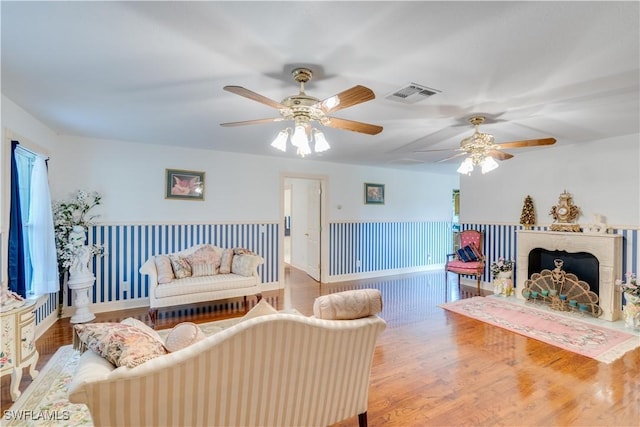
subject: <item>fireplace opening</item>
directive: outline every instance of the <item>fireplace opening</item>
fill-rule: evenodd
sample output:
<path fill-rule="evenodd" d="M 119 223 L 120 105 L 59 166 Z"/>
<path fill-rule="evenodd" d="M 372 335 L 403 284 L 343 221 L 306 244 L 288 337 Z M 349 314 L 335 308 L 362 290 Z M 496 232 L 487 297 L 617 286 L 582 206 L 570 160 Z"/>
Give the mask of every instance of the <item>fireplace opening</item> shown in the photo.
<path fill-rule="evenodd" d="M 555 267 L 554 260 L 559 259 L 563 261 L 563 270 L 567 273 L 575 274 L 579 280 L 583 281 L 589 284 L 591 291 L 599 296 L 599 263 L 597 258 L 592 254 L 585 252 L 570 253 L 566 251 L 551 251 L 540 248 L 535 248 L 529 252 L 528 273 L 528 279 L 534 273 L 539 273 L 544 269 L 553 270 Z"/>

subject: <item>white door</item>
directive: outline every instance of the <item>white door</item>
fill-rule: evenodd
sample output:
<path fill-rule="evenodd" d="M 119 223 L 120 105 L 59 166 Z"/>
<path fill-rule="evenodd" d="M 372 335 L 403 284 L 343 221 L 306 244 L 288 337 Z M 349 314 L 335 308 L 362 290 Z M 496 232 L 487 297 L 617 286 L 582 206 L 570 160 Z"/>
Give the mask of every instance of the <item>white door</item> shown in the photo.
<path fill-rule="evenodd" d="M 310 180 L 308 187 L 307 231 L 305 235 L 307 239 L 307 274 L 317 281 L 321 281 L 320 268 L 320 257 L 321 227 L 320 223 L 321 213 L 321 183 L 317 180 Z"/>

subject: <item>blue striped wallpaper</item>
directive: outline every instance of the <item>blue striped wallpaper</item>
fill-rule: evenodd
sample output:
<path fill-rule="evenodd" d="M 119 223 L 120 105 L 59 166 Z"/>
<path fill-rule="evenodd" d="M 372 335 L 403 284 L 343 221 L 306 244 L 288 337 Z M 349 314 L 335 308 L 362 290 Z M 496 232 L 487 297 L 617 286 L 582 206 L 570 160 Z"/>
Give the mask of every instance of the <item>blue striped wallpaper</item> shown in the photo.
<path fill-rule="evenodd" d="M 265 263 L 259 270 L 263 283 L 278 282 L 280 266 L 278 256 L 280 224 L 276 223 L 123 225 L 99 225 L 92 228 L 89 234 L 89 244 L 98 243 L 105 247 L 105 255 L 94 260 L 93 270 L 96 276 L 96 283 L 93 295 L 93 304 L 146 298 L 148 294 L 148 282 L 146 276 L 141 276 L 138 272 L 139 267 L 152 255 L 174 252 L 201 243 L 208 243 L 223 247 L 245 247 L 265 257 Z M 329 276 L 338 276 L 444 264 L 453 247 L 452 222 L 355 222 L 334 222 L 329 224 Z M 515 259 L 516 243 L 516 230 L 521 229 L 520 225 L 461 224 L 461 229 L 477 229 L 485 232 L 484 250 L 488 264 L 500 257 Z M 623 272 L 638 272 L 640 261 L 638 229 L 617 229 L 612 231 L 623 236 Z M 51 294 L 43 305 L 36 310 L 37 323 L 57 310 L 57 294 Z M 491 281 L 488 267 L 482 281 Z M 65 302 L 66 307 L 72 305 L 70 292 Z M 544 231 L 544 226 L 533 229 Z"/>
<path fill-rule="evenodd" d="M 45 302 L 38 306 L 35 311 L 36 325 L 53 313 L 58 311 L 58 304 L 59 292 L 55 292 L 57 293 L 48 294 Z"/>
<path fill-rule="evenodd" d="M 243 247 L 255 252 L 265 258 L 265 263 L 258 269 L 262 283 L 278 282 L 278 237 L 279 223 L 244 224 L 170 224 L 148 225 L 99 225 L 92 228 L 89 233 L 89 244 L 101 244 L 105 249 L 104 255 L 94 259 L 94 273 L 96 277 L 96 290 L 93 296 L 93 303 L 99 303 L 144 298 L 148 297 L 148 277 L 140 275 L 138 271 L 141 265 L 152 256 L 180 251 L 197 244 L 210 244 L 224 248 Z M 68 294 L 67 305 L 71 305 L 71 295 Z"/>
<path fill-rule="evenodd" d="M 432 264 L 445 264 L 446 254 L 452 251 L 452 234 L 450 222 L 338 222 L 329 224 L 329 276 L 335 276 L 368 272 L 390 270 L 424 266 Z"/>

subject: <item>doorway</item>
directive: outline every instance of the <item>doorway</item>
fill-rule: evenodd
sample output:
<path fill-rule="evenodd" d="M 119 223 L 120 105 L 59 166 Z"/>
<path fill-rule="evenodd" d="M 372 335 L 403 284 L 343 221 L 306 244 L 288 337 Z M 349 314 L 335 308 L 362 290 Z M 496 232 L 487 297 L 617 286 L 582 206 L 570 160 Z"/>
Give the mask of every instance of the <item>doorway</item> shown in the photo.
<path fill-rule="evenodd" d="M 283 260 L 285 264 L 303 271 L 317 282 L 321 282 L 323 275 L 323 240 L 322 225 L 324 221 L 324 191 L 326 178 L 292 174 L 283 176 L 282 195 L 283 204 L 282 209 L 284 221 L 283 244 Z"/>

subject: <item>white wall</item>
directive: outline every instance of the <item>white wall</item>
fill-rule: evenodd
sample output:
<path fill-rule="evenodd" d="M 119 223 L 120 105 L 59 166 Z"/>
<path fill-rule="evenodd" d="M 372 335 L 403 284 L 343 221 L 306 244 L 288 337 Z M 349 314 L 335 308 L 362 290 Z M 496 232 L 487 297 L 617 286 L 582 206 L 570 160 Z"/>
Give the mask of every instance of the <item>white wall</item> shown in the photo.
<path fill-rule="evenodd" d="M 103 194 L 103 204 L 96 209 L 102 223 L 128 223 L 230 221 L 266 221 L 281 220 L 280 177 L 282 173 L 325 175 L 329 177 L 326 190 L 328 221 L 368 220 L 451 220 L 450 192 L 459 185 L 458 176 L 395 170 L 391 169 L 321 162 L 310 159 L 288 159 L 154 145 L 123 141 L 106 140 L 58 135 L 6 97 L 2 95 L 2 126 L 46 148 L 50 157 L 50 180 L 53 200 L 66 199 L 78 189 L 95 190 Z M 165 200 L 165 168 L 205 171 L 205 198 L 204 202 Z M 364 205 L 363 188 L 365 181 L 386 184 L 386 205 Z"/>
<path fill-rule="evenodd" d="M 96 212 L 101 214 L 99 221 L 105 223 L 123 222 L 128 223 L 230 221 L 281 221 L 280 177 L 282 173 L 315 174 L 328 176 L 327 200 L 328 220 L 451 220 L 451 191 L 458 186 L 458 177 L 369 167 L 320 162 L 309 159 L 288 159 L 173 147 L 118 141 L 62 136 L 52 158 L 50 170 L 53 199 L 66 198 L 78 188 L 99 191 L 103 196 L 103 203 Z M 203 202 L 164 199 L 165 168 L 205 171 L 205 198 Z M 382 206 L 363 205 L 363 182 L 385 183 L 386 187 L 386 204 Z"/>
<path fill-rule="evenodd" d="M 515 158 L 500 162 L 500 167 L 486 175 L 476 171 L 470 176 L 463 176 L 460 183 L 461 191 L 461 223 L 495 223 L 518 224 L 525 197 L 530 194 L 533 199 L 539 225 L 551 224 L 554 220 L 548 214 L 552 206 L 557 204 L 559 194 L 566 190 L 573 195 L 574 203 L 582 209 L 582 215 L 577 221 L 582 225 L 594 223 L 594 214 L 602 214 L 609 225 L 621 228 L 637 228 L 640 224 L 640 144 L 639 134 L 582 143 L 576 145 L 534 149 L 525 153 L 511 150 Z"/>
<path fill-rule="evenodd" d="M 8 229 L 9 197 L 10 169 L 10 144 L 12 139 L 19 140 L 22 146 L 43 155 L 50 155 L 58 139 L 58 135 L 2 94 L 1 101 L 1 128 L 4 134 L 0 151 L 0 175 L 2 182 L 2 197 L 0 197 L 0 221 L 3 233 Z"/>

